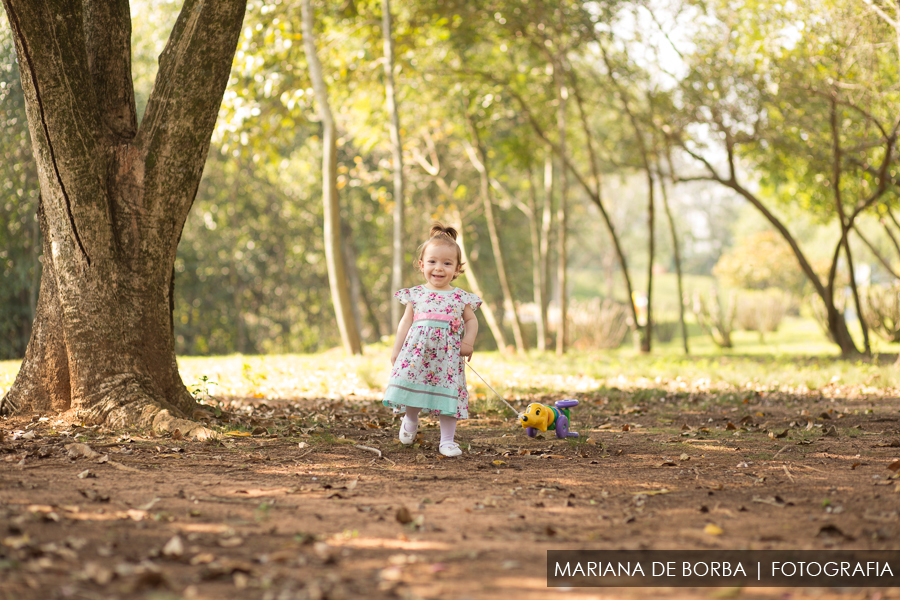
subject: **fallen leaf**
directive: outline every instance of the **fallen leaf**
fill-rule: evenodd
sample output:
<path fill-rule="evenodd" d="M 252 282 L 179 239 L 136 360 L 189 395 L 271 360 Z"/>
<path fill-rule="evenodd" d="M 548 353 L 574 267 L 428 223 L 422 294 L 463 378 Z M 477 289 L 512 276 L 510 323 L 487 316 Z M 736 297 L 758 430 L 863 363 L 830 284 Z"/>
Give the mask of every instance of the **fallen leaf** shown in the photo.
<path fill-rule="evenodd" d="M 166 543 L 162 550 L 162 555 L 168 558 L 175 559 L 180 559 L 184 553 L 184 545 L 182 540 L 179 535 L 175 535 Z"/>
<path fill-rule="evenodd" d="M 900 459 L 894 459 L 892 462 L 887 465 L 887 468 L 895 473 L 900 472 Z"/>
<path fill-rule="evenodd" d="M 728 430 L 737 430 L 737 428 L 731 421 L 727 422 L 725 429 Z"/>
<path fill-rule="evenodd" d="M 789 430 L 787 429 L 782 432 L 778 434 L 772 431 L 771 430 L 768 434 L 768 438 L 769 437 L 773 439 L 779 439 L 787 437 Z"/>
<path fill-rule="evenodd" d="M 712 524 L 707 524 L 704 528 L 704 533 L 711 535 L 723 535 L 725 531 L 716 525 Z"/>
<path fill-rule="evenodd" d="M 395 517 L 398 522 L 404 525 L 410 523 L 414 520 L 413 519 L 409 511 L 405 506 L 401 506 L 395 513 Z"/>
<path fill-rule="evenodd" d="M 75 443 L 64 446 L 68 452 L 68 457 L 75 459 L 82 457 L 91 459 L 100 457 L 100 454 L 91 449 L 87 444 L 79 443 Z"/>
<path fill-rule="evenodd" d="M 491 462 L 493 465 L 498 466 L 506 465 L 507 464 L 505 461 L 499 460 L 495 460 Z"/>
<path fill-rule="evenodd" d="M 231 431 L 224 434 L 226 435 L 236 437 L 250 437 L 252 433 L 248 432 L 236 431 Z"/>

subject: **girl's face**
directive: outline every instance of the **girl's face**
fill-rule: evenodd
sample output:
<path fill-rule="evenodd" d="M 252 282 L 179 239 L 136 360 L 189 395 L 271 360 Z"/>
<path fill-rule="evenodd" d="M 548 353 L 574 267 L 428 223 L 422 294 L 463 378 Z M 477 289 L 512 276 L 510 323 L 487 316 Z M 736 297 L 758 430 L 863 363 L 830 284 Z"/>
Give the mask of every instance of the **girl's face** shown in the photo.
<path fill-rule="evenodd" d="M 451 283 L 459 271 L 459 266 L 456 247 L 447 244 L 431 242 L 425 249 L 422 258 L 419 262 L 419 266 L 425 277 L 428 289 L 439 290 L 446 290 L 451 289 Z"/>

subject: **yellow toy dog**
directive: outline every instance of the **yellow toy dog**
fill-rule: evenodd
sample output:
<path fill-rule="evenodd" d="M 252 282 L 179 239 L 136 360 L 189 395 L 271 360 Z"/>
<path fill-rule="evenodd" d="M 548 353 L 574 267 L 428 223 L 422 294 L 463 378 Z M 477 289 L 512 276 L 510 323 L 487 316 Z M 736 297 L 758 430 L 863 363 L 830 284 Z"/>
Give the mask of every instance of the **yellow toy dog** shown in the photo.
<path fill-rule="evenodd" d="M 532 403 L 528 405 L 524 413 L 519 416 L 522 425 L 526 430 L 526 434 L 530 437 L 535 437 L 539 431 L 545 432 L 549 429 L 555 430 L 557 438 L 578 437 L 578 433 L 569 431 L 570 408 L 578 405 L 578 401 L 573 399 L 559 400 L 552 406 L 536 403 Z"/>

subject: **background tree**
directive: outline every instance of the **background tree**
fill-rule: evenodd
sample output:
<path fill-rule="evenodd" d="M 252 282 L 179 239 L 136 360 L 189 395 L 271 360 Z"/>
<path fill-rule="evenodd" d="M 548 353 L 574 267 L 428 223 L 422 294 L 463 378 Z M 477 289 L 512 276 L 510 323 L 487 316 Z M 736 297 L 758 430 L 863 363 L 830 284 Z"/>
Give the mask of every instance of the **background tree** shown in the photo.
<path fill-rule="evenodd" d="M 301 4 L 303 19 L 303 29 L 304 45 L 323 130 L 322 171 L 323 182 L 325 254 L 333 305 L 344 348 L 349 354 L 362 354 L 362 348 L 358 326 L 350 302 L 350 296 L 342 248 L 338 189 L 337 140 L 338 135 L 321 64 L 318 58 L 314 30 L 314 16 L 309 0 L 303 0 Z"/>
<path fill-rule="evenodd" d="M 897 130 L 895 91 L 890 83 L 896 79 L 896 61 L 888 60 L 876 47 L 885 34 L 885 26 L 863 8 L 821 0 L 812 5 L 794 6 L 767 5 L 762 13 L 756 3 L 708 3 L 709 28 L 700 31 L 695 52 L 689 59 L 690 74 L 679 88 L 686 117 L 675 133 L 682 149 L 700 163 L 707 173 L 699 178 L 718 182 L 734 191 L 760 211 L 790 246 L 802 270 L 826 308 L 828 333 L 846 355 L 860 352 L 835 301 L 839 258 L 843 252 L 851 269 L 847 284 L 855 288 L 848 237 L 856 218 L 880 202 L 888 188 L 889 169 L 894 159 Z M 797 204 L 825 221 L 837 222 L 841 229 L 824 282 L 816 273 L 804 251 L 774 208 L 779 204 Z M 717 143 L 728 160 L 724 165 L 715 164 L 707 150 Z M 744 167 L 762 177 L 759 191 L 744 179 Z M 698 137 L 692 124 L 701 125 L 710 133 Z M 745 10 L 749 21 L 738 19 Z"/>

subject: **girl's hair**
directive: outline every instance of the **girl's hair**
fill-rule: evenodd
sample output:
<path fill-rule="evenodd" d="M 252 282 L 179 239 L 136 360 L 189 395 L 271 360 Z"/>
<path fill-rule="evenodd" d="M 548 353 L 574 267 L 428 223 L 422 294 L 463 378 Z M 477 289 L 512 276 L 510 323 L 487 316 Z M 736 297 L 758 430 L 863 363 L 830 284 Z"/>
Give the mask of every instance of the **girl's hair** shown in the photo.
<path fill-rule="evenodd" d="M 456 241 L 458 234 L 457 230 L 452 227 L 445 226 L 439 222 L 435 222 L 431 228 L 429 239 L 419 246 L 418 251 L 418 257 L 416 263 L 417 269 L 422 270 L 421 265 L 425 251 L 430 244 L 437 243 L 451 246 L 456 248 L 456 252 L 458 267 L 457 273 L 453 276 L 454 281 L 460 274 L 464 273 L 461 248 Z"/>

